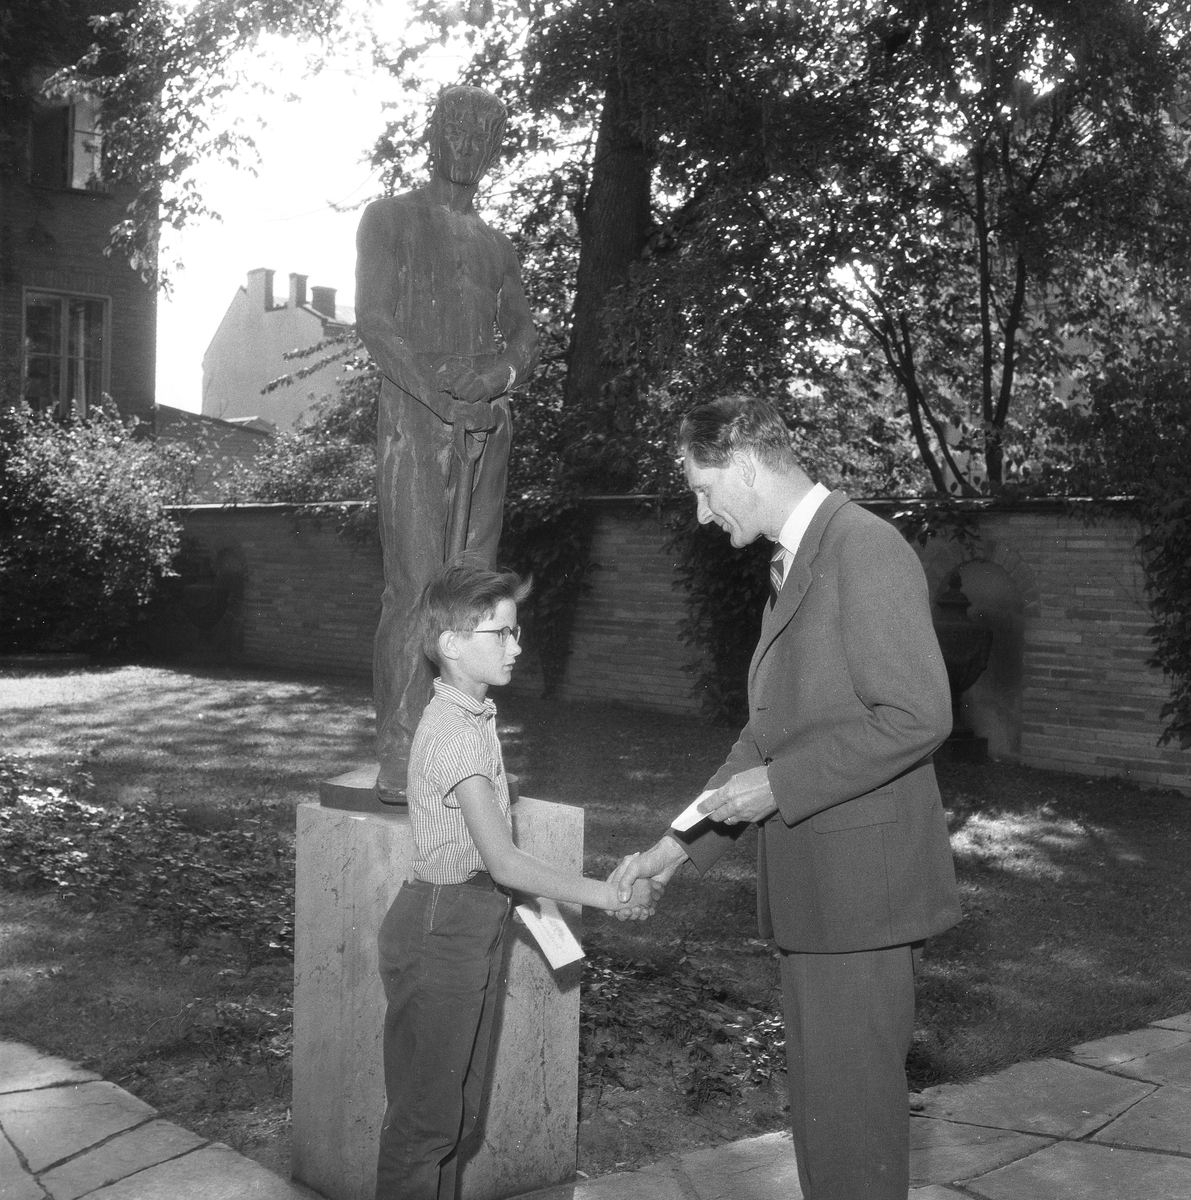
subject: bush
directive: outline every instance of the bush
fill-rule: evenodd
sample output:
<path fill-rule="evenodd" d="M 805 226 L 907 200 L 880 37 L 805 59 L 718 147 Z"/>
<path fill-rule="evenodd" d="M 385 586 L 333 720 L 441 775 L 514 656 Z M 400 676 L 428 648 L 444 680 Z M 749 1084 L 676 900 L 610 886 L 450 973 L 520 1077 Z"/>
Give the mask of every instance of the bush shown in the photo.
<path fill-rule="evenodd" d="M 1183 749 L 1191 748 L 1191 455 L 1191 340 L 1181 333 L 1166 343 L 1156 343 L 1135 361 L 1124 361 L 1105 373 L 1093 388 L 1090 407 L 1051 414 L 1056 430 L 1066 442 L 1068 462 L 1059 483 L 1069 494 L 1132 498 L 1140 529 L 1137 547 L 1145 578 L 1145 591 L 1154 623 L 1148 631 L 1155 650 L 1148 663 L 1164 672 L 1172 691 L 1160 714 L 1164 724 L 1159 744 L 1177 741 Z"/>
<path fill-rule="evenodd" d="M 139 440 L 115 417 L 99 408 L 90 419 L 63 425 L 21 407 L 0 411 L 0 653 L 63 651 L 106 651 L 118 647 L 169 567 L 178 548 L 179 528 L 164 509 L 176 487 L 176 463 L 147 441 Z"/>

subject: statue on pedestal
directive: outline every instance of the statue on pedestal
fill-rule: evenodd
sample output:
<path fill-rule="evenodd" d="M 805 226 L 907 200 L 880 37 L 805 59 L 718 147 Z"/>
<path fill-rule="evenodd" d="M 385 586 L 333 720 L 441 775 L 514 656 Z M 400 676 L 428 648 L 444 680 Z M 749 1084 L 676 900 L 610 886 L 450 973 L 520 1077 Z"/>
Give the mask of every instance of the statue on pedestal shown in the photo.
<path fill-rule="evenodd" d="M 417 723 L 431 694 L 431 672 L 418 640 L 413 613 L 427 579 L 445 560 L 465 551 L 486 567 L 494 566 L 502 520 L 510 441 L 509 393 L 530 376 L 538 360 L 537 337 L 512 243 L 478 216 L 472 204 L 480 180 L 498 154 L 508 112 L 495 96 L 479 88 L 459 86 L 443 90 L 432 118 L 430 140 L 433 174 L 429 183 L 411 192 L 375 201 L 366 208 L 358 228 L 356 310 L 359 335 L 383 373 L 378 422 L 378 497 L 385 584 L 374 648 L 374 689 L 377 712 L 378 796 L 385 803 L 403 803 L 409 748 Z"/>

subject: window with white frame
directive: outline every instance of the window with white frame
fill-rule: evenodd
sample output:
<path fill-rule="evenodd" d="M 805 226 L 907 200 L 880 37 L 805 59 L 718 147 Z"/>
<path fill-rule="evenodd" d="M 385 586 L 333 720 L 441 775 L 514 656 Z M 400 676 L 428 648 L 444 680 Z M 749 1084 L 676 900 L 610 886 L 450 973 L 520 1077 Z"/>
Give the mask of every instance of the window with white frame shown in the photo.
<path fill-rule="evenodd" d="M 99 402 L 103 392 L 107 335 L 107 301 L 101 298 L 32 291 L 25 292 L 24 324 L 23 396 L 29 405 L 38 411 L 51 411 L 61 418 L 85 415 L 90 408 Z"/>
<path fill-rule="evenodd" d="M 78 97 L 65 104 L 35 109 L 31 125 L 30 180 L 39 186 L 77 190 L 102 191 L 102 135 L 99 124 L 100 102 L 89 97 Z"/>

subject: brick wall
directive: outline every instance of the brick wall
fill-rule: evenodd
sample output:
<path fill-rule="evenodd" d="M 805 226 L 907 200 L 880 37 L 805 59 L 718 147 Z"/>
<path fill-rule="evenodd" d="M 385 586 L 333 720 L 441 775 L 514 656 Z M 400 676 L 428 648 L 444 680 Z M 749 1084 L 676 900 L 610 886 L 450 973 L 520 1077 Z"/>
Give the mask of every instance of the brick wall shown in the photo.
<path fill-rule="evenodd" d="M 180 603 L 155 614 L 150 641 L 163 651 L 169 645 L 194 653 L 235 642 L 234 658 L 251 665 L 339 674 L 371 675 L 372 639 L 379 619 L 382 578 L 379 545 L 375 542 L 362 546 L 338 535 L 334 516 L 298 518 L 289 505 L 254 505 L 234 507 L 200 506 L 177 511 L 182 520 L 185 549 L 218 574 L 222 560 L 232 558 L 243 573 L 235 606 L 211 629 L 197 629 Z"/>
<path fill-rule="evenodd" d="M 156 289 L 118 256 L 104 257 L 111 227 L 121 219 L 126 196 L 28 186 L 20 170 L 0 174 L 0 403 L 15 403 L 20 393 L 24 292 L 26 288 L 107 298 L 109 311 L 108 373 L 106 386 L 124 415 L 152 421 L 155 384 L 156 325 Z M 8 130 L 16 138 L 26 137 L 24 127 Z"/>
<path fill-rule="evenodd" d="M 685 613 L 683 592 L 674 587 L 674 559 L 666 550 L 667 539 L 656 512 L 645 505 L 628 502 L 601 502 L 593 539 L 589 589 L 577 608 L 571 652 L 557 693 L 562 701 L 589 700 L 614 701 L 670 712 L 698 712 L 699 701 L 692 691 L 694 677 L 684 667 L 697 663 L 697 654 L 680 641 L 679 624 Z M 529 670 L 513 683 L 514 690 L 540 687 L 537 673 Z"/>
<path fill-rule="evenodd" d="M 1191 752 L 1155 745 L 1161 728 L 1158 712 L 1170 693 L 1159 671 L 1145 665 L 1151 651 L 1141 576 L 1134 550 L 1136 529 L 1125 507 L 1091 527 L 1056 504 L 980 510 L 979 569 L 968 566 L 975 601 L 970 616 L 995 628 L 994 651 L 1015 661 L 995 662 L 967 696 L 967 714 L 976 732 L 988 735 L 994 754 L 1035 766 L 1098 775 L 1124 775 L 1136 782 L 1191 790 Z M 286 506 L 186 509 L 185 532 L 212 555 L 236 548 L 244 563 L 242 657 L 248 664 L 367 674 L 382 587 L 378 547 L 360 548 L 337 536 L 332 520 L 298 520 Z M 623 503 L 598 504 L 590 590 L 577 607 L 573 650 L 559 688 L 561 700 L 599 700 L 680 713 L 698 711 L 692 676 L 682 668 L 695 656 L 678 638 L 684 595 L 672 587 L 673 569 L 660 519 L 647 507 Z M 933 596 L 963 555 L 957 546 L 931 542 L 922 556 Z M 534 673 L 525 669 L 514 687 L 534 688 Z M 980 568 L 1001 580 L 995 588 L 979 581 Z"/>
<path fill-rule="evenodd" d="M 991 509 L 979 517 L 981 558 L 1002 566 L 1018 587 L 1024 617 L 1020 703 L 1020 761 L 1032 765 L 1098 775 L 1122 775 L 1143 784 L 1191 789 L 1191 752 L 1156 744 L 1162 727 L 1160 710 L 1171 694 L 1162 673 L 1146 664 L 1154 648 L 1146 632 L 1152 622 L 1145 602 L 1144 577 L 1134 548 L 1139 533 L 1126 505 L 1117 506 L 1112 516 L 1087 523 L 1085 514 L 1042 503 L 1013 510 Z M 960 555 L 954 546 L 927 555 L 928 577 L 937 580 Z"/>

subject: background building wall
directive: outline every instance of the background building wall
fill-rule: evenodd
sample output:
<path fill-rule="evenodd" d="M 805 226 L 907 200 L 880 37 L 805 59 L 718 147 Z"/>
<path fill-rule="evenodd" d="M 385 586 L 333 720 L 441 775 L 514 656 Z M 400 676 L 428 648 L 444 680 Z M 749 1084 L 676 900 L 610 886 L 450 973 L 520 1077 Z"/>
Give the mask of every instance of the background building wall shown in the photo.
<path fill-rule="evenodd" d="M 16 403 L 21 388 L 24 293 L 31 289 L 107 299 L 109 313 L 106 387 L 124 416 L 152 422 L 156 372 L 156 288 L 116 254 L 105 258 L 110 228 L 121 219 L 125 198 L 115 194 L 34 187 L 17 171 L 0 177 L 0 376 L 3 380 L 0 402 Z"/>
<path fill-rule="evenodd" d="M 310 365 L 311 359 L 285 359 L 286 353 L 315 346 L 328 333 L 348 326 L 354 319 L 354 312 L 336 304 L 334 289 L 318 287 L 310 289 L 316 304 L 308 303 L 305 276 L 291 275 L 285 299 L 274 297 L 273 271 L 261 267 L 248 272 L 247 285 L 237 290 L 203 357 L 202 414 L 226 420 L 259 416 L 284 431 L 295 427 L 312 406 L 332 392 L 339 373 L 338 365 L 325 367 L 306 378 L 262 395 L 262 388 L 279 377 Z"/>

